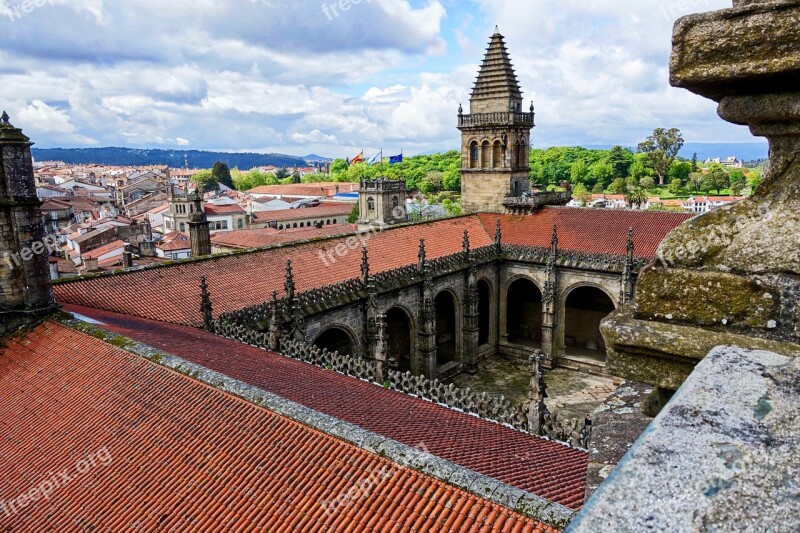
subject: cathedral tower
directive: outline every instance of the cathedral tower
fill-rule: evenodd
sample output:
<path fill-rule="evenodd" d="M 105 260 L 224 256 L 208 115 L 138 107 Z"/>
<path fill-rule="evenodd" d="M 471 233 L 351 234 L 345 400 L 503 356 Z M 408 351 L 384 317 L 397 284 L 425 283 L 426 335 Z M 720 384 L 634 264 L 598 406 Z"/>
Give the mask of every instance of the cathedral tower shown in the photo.
<path fill-rule="evenodd" d="M 529 159 L 531 130 L 534 126 L 534 109 L 532 103 L 529 112 L 523 112 L 523 102 L 521 90 L 502 35 L 496 30 L 492 37 L 470 99 L 470 114 L 465 114 L 459 106 L 459 129 L 462 134 L 462 204 L 464 213 L 485 212 L 503 212 L 508 197 L 520 197 L 529 190 Z"/>
<path fill-rule="evenodd" d="M 47 239 L 40 207 L 42 202 L 37 198 L 31 151 L 31 142 L 19 129 L 10 124 L 8 115 L 3 113 L 0 123 L 0 336 L 20 327 L 32 324 L 56 308 L 50 282 L 48 256 L 57 244 Z"/>

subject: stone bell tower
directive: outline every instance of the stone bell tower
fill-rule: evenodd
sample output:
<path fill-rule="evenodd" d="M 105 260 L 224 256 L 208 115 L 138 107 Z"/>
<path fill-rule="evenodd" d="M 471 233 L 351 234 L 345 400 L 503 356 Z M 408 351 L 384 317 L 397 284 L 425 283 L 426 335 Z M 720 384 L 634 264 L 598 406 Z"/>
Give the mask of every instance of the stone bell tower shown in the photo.
<path fill-rule="evenodd" d="M 463 114 L 463 108 L 459 106 L 458 127 L 462 134 L 462 204 L 464 213 L 485 212 L 503 212 L 508 198 L 519 198 L 529 191 L 529 159 L 531 130 L 534 126 L 534 107 L 531 103 L 529 111 L 523 112 L 523 98 L 503 37 L 496 29 L 488 48 L 470 99 L 470 114 Z"/>
<path fill-rule="evenodd" d="M 188 221 L 192 252 L 192 257 L 201 257 L 211 255 L 212 251 L 210 233 L 210 224 L 204 211 L 203 202 L 203 193 L 198 190 L 188 196 L 188 199 L 192 204 Z"/>
<path fill-rule="evenodd" d="M 56 309 L 51 287 L 48 260 L 51 244 L 46 238 L 41 210 L 41 201 L 37 198 L 29 138 L 19 129 L 10 124 L 8 115 L 3 113 L 0 123 L 0 337 L 17 328 L 32 324 Z"/>

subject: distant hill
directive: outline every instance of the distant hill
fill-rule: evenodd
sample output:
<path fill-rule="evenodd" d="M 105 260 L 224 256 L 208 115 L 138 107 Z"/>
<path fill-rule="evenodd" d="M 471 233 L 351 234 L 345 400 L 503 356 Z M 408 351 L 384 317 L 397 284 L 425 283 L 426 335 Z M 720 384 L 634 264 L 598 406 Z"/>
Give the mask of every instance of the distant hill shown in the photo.
<path fill-rule="evenodd" d="M 189 150 L 133 149 L 129 148 L 106 147 L 100 148 L 65 149 L 61 148 L 46 149 L 32 148 L 32 155 L 36 161 L 60 161 L 73 164 L 96 164 L 114 166 L 142 166 L 165 165 L 175 168 L 183 168 L 186 154 L 188 154 L 189 166 L 193 168 L 211 168 L 218 161 L 224 162 L 231 168 L 246 170 L 261 166 L 292 167 L 302 167 L 307 165 L 302 158 L 279 154 L 236 153 L 213 152 Z"/>
<path fill-rule="evenodd" d="M 333 159 L 315 154 L 310 154 L 303 157 L 302 158 L 304 161 L 309 162 L 333 162 Z"/>

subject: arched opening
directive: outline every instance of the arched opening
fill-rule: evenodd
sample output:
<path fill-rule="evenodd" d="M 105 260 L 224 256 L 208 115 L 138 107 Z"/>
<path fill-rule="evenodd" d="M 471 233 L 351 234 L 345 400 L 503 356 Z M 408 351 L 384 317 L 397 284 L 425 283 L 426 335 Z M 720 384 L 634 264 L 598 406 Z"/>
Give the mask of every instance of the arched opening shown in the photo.
<path fill-rule="evenodd" d="M 482 168 L 491 168 L 492 158 L 492 152 L 490 143 L 488 141 L 484 141 L 482 145 Z"/>
<path fill-rule="evenodd" d="M 375 200 L 372 196 L 367 199 L 367 208 L 369 212 L 373 212 L 375 209 Z"/>
<path fill-rule="evenodd" d="M 472 141 L 470 145 L 470 168 L 477 168 L 479 164 L 479 146 L 477 141 Z"/>
<path fill-rule="evenodd" d="M 407 372 L 412 370 L 412 329 L 410 317 L 403 308 L 395 307 L 390 310 L 386 313 L 389 354 L 390 361 L 394 361 L 397 367 L 400 372 Z"/>
<path fill-rule="evenodd" d="M 341 328 L 334 327 L 325 331 L 319 335 L 313 344 L 322 349 L 326 348 L 331 352 L 338 352 L 343 355 L 347 355 L 351 356 L 355 354 L 355 342 L 347 331 Z"/>
<path fill-rule="evenodd" d="M 495 142 L 493 148 L 493 168 L 503 168 L 502 159 L 503 161 L 502 152 L 502 145 L 499 140 Z"/>
<path fill-rule="evenodd" d="M 536 348 L 541 348 L 542 333 L 542 304 L 543 300 L 541 291 L 531 280 L 523 278 L 515 281 L 510 285 L 507 295 L 507 306 L 506 325 L 509 342 Z"/>
<path fill-rule="evenodd" d="M 449 291 L 444 291 L 435 297 L 436 321 L 437 366 L 441 366 L 456 361 L 457 357 L 456 305 L 455 299 Z"/>
<path fill-rule="evenodd" d="M 491 287 L 488 282 L 482 280 L 478 282 L 479 304 L 479 345 L 482 346 L 490 343 L 491 337 Z"/>
<path fill-rule="evenodd" d="M 527 167 L 525 160 L 525 154 L 524 145 L 521 143 L 519 143 L 516 148 L 516 167 L 519 169 Z"/>
<path fill-rule="evenodd" d="M 602 290 L 592 286 L 585 286 L 574 289 L 566 298 L 564 326 L 565 335 L 564 342 L 566 355 L 586 357 L 602 362 L 606 361 L 606 347 L 600 331 L 600 322 L 615 310 L 615 305 L 611 298 Z"/>

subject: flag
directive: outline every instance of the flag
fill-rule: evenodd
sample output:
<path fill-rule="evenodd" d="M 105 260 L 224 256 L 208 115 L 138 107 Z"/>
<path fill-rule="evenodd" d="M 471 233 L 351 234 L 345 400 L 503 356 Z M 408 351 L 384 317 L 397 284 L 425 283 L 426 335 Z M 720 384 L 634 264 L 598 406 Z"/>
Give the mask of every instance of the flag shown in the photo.
<path fill-rule="evenodd" d="M 374 156 L 368 161 L 368 165 L 372 165 L 379 161 L 380 160 L 382 160 L 382 151 L 380 152 Z"/>
<path fill-rule="evenodd" d="M 389 159 L 389 164 L 398 164 L 403 162 L 404 158 L 402 153 L 399 155 L 395 156 L 391 156 Z"/>
<path fill-rule="evenodd" d="M 350 164 L 353 165 L 364 162 L 364 154 L 362 149 L 361 153 L 352 159 Z"/>

